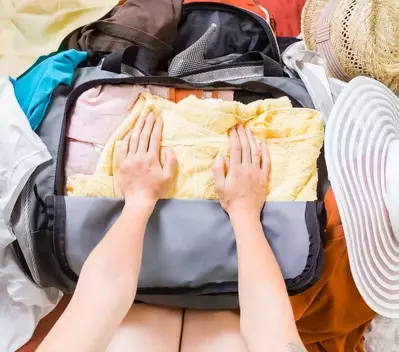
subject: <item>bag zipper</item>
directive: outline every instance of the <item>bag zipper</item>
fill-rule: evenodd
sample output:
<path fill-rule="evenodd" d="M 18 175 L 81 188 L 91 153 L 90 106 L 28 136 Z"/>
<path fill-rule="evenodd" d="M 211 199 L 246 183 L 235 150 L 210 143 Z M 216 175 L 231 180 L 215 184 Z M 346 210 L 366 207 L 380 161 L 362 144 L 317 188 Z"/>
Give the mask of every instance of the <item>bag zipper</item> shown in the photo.
<path fill-rule="evenodd" d="M 234 84 L 226 82 L 215 82 L 211 84 L 207 83 L 203 84 L 191 84 L 181 79 L 174 77 L 150 76 L 152 77 L 135 77 L 113 78 L 104 78 L 90 81 L 82 84 L 73 90 L 67 99 L 63 116 L 61 131 L 60 142 L 58 148 L 56 164 L 54 194 L 57 195 L 63 195 L 65 181 L 62 176 L 63 174 L 63 167 L 65 147 L 65 140 L 68 114 L 72 106 L 81 94 L 95 86 L 107 84 L 132 84 L 145 85 L 150 84 L 171 87 L 169 86 L 199 89 L 203 89 L 210 88 L 214 89 L 223 88 L 237 88 L 260 93 L 257 88 L 259 86 L 269 93 L 274 91 L 278 97 L 287 96 L 295 106 L 300 107 L 301 105 L 298 101 L 282 90 L 262 82 L 248 82 L 241 84 Z"/>
<path fill-rule="evenodd" d="M 278 44 L 277 39 L 271 27 L 268 22 L 261 17 L 254 13 L 250 11 L 236 6 L 225 4 L 218 4 L 211 2 L 203 2 L 199 3 L 193 3 L 185 4 L 182 11 L 182 18 L 185 12 L 191 12 L 197 10 L 216 10 L 223 11 L 238 14 L 245 13 L 253 19 L 260 24 L 266 33 L 270 43 L 273 56 L 272 57 L 274 60 L 281 64 L 281 55 Z"/>

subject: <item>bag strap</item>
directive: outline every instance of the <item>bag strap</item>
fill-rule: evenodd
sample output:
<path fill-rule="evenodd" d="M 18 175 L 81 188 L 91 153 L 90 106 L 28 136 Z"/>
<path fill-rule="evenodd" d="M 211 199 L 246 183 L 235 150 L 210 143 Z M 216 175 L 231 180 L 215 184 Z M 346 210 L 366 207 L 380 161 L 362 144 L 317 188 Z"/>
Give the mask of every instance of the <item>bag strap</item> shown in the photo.
<path fill-rule="evenodd" d="M 237 58 L 231 62 L 235 64 L 239 63 L 243 63 L 243 65 L 252 63 L 257 62 L 263 63 L 264 70 L 263 75 L 265 77 L 276 76 L 281 77 L 284 75 L 282 66 L 277 62 L 273 59 L 263 53 L 259 52 L 249 52 Z"/>
<path fill-rule="evenodd" d="M 325 60 L 321 55 L 313 51 L 304 50 L 304 46 L 303 42 L 298 42 L 286 49 L 282 56 L 284 62 L 287 67 L 298 75 L 304 83 L 309 94 L 313 102 L 315 109 L 323 113 L 324 122 L 326 125 L 334 103 L 333 97 L 331 92 L 330 85 L 325 68 Z"/>
<path fill-rule="evenodd" d="M 141 46 L 132 45 L 122 50 L 110 54 L 105 57 L 100 68 L 103 70 L 115 73 L 127 73 L 134 76 L 149 76 L 154 74 L 158 64 L 158 58 L 154 52 Z M 135 72 L 133 75 L 131 71 Z"/>

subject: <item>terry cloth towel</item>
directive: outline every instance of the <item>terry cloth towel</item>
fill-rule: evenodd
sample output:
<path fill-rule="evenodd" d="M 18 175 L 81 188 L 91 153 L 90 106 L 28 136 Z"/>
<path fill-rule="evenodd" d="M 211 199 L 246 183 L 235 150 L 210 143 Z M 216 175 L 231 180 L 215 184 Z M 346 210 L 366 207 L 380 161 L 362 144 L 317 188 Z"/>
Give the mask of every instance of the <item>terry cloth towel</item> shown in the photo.
<path fill-rule="evenodd" d="M 16 78 L 32 65 L 40 56 L 50 54 L 58 49 L 63 39 L 70 33 L 76 29 L 100 18 L 110 11 L 117 4 L 119 0 L 0 0 L 0 75 L 6 75 Z"/>
<path fill-rule="evenodd" d="M 288 98 L 261 100 L 245 105 L 238 102 L 213 99 L 202 100 L 192 95 L 177 104 L 149 93 L 142 93 L 130 114 L 116 130 L 108 141 L 101 155 L 94 175 L 74 175 L 67 179 L 67 193 L 71 196 L 87 196 L 122 197 L 118 184 L 119 156 L 121 141 L 134 126 L 138 117 L 152 111 L 164 122 L 162 147 L 172 145 L 176 153 L 179 165 L 173 182 L 165 198 L 192 199 L 217 199 L 212 171 L 215 157 L 220 152 L 228 159 L 229 155 L 228 130 L 239 123 L 243 124 L 252 129 L 259 140 L 267 140 L 271 158 L 271 172 L 265 199 L 269 201 L 286 201 L 290 200 L 311 201 L 316 199 L 317 181 L 317 161 L 323 141 L 323 124 L 321 115 L 316 110 L 297 108 L 293 108 Z"/>
<path fill-rule="evenodd" d="M 112 11 L 103 18 L 88 25 L 82 29 L 72 34 L 68 41 L 68 47 L 83 50 L 88 52 L 90 57 L 95 57 L 99 54 L 114 52 L 124 49 L 132 45 L 142 46 L 152 51 L 161 59 L 173 51 L 172 47 L 180 18 L 182 5 L 182 0 L 128 0 L 122 4 L 114 7 Z"/>
<path fill-rule="evenodd" d="M 182 100 L 192 94 L 196 95 L 199 99 L 207 99 L 212 97 L 227 100 L 234 100 L 234 91 L 230 90 L 212 91 L 193 90 L 159 86 L 129 85 L 101 85 L 90 89 L 81 94 L 75 103 L 70 116 L 67 130 L 65 172 L 66 177 L 76 174 L 94 174 L 101 153 L 106 143 L 111 136 L 113 132 L 129 114 L 134 106 L 140 94 L 144 92 L 149 92 L 153 94 L 175 102 Z"/>
<path fill-rule="evenodd" d="M 61 84 L 70 85 L 72 82 L 76 67 L 87 58 L 87 53 L 74 50 L 69 50 L 47 58 L 43 60 L 38 64 L 33 67 L 22 76 L 14 83 L 15 95 L 22 109 L 26 115 L 32 128 L 36 130 L 39 126 L 45 115 L 53 93 L 56 88 Z"/>

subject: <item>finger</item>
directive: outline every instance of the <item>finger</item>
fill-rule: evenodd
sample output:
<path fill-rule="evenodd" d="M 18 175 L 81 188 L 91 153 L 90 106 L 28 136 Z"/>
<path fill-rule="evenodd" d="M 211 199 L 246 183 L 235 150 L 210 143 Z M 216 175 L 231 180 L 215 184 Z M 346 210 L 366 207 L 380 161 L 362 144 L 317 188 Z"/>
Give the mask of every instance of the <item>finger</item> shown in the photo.
<path fill-rule="evenodd" d="M 251 158 L 252 164 L 258 167 L 260 167 L 260 150 L 257 142 L 252 132 L 249 128 L 246 128 L 246 132 L 248 140 L 250 145 L 251 153 Z"/>
<path fill-rule="evenodd" d="M 132 130 L 128 132 L 128 133 L 124 138 L 121 145 L 120 150 L 120 162 L 122 163 L 126 158 L 129 152 L 129 147 L 130 141 L 133 131 L 134 130 Z"/>
<path fill-rule="evenodd" d="M 242 153 L 242 164 L 247 164 L 247 165 L 251 163 L 251 150 L 247 135 L 246 134 L 244 127 L 240 124 L 237 129 L 241 145 Z"/>
<path fill-rule="evenodd" d="M 241 145 L 240 140 L 238 136 L 237 130 L 233 127 L 230 131 L 229 135 L 230 149 L 230 165 L 233 166 L 239 164 L 241 164 Z"/>
<path fill-rule="evenodd" d="M 156 121 L 151 135 L 149 149 L 150 154 L 154 156 L 158 161 L 159 159 L 161 142 L 163 123 L 162 118 L 158 118 Z"/>
<path fill-rule="evenodd" d="M 165 159 L 163 167 L 163 174 L 165 179 L 169 181 L 173 179 L 177 165 L 177 160 L 176 155 L 172 147 L 167 147 L 165 150 Z"/>
<path fill-rule="evenodd" d="M 135 154 L 137 151 L 141 133 L 146 120 L 145 116 L 140 116 L 137 120 L 135 125 L 132 131 L 133 131 L 130 139 L 129 150 L 130 154 Z"/>
<path fill-rule="evenodd" d="M 225 178 L 225 164 L 223 155 L 219 153 L 216 158 L 213 167 L 213 173 L 215 182 L 216 190 L 219 190 L 224 188 Z"/>
<path fill-rule="evenodd" d="M 155 122 L 155 117 L 153 112 L 150 112 L 147 117 L 145 123 L 145 124 L 141 132 L 139 139 L 139 143 L 137 152 L 141 154 L 143 154 L 147 153 L 151 136 Z"/>
<path fill-rule="evenodd" d="M 267 178 L 269 174 L 270 168 L 270 157 L 268 148 L 266 142 L 262 141 L 261 148 L 261 159 L 262 157 L 261 165 L 262 171 L 264 175 L 265 178 Z"/>

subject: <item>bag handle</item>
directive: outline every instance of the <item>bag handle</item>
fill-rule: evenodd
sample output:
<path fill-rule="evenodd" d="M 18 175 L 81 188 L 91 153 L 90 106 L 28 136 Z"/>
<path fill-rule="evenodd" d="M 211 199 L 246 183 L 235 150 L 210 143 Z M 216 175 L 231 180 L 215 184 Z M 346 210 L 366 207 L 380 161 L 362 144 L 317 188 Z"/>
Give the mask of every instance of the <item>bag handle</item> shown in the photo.
<path fill-rule="evenodd" d="M 136 71 L 134 75 L 148 76 L 153 75 L 158 65 L 158 58 L 154 52 L 141 46 L 132 45 L 122 50 L 110 54 L 105 57 L 101 66 L 101 70 L 109 71 L 115 73 L 127 73 L 131 74 L 132 71 Z"/>
<path fill-rule="evenodd" d="M 281 77 L 284 75 L 282 65 L 270 57 L 261 52 L 257 52 L 249 52 L 243 55 L 232 61 L 232 63 L 238 63 L 242 62 L 243 64 L 246 62 L 252 63 L 258 61 L 262 61 L 264 70 L 263 75 L 265 77 L 276 76 Z"/>

